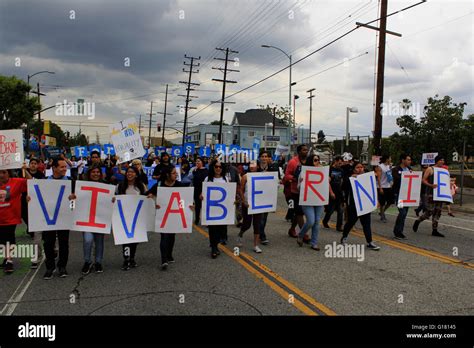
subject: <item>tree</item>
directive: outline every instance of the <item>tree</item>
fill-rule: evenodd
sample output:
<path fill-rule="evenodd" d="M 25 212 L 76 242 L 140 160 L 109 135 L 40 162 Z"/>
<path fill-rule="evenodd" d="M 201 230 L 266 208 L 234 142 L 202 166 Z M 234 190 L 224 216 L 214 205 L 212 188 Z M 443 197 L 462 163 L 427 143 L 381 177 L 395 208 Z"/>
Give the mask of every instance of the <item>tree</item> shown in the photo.
<path fill-rule="evenodd" d="M 220 125 L 220 121 L 216 120 L 214 121 L 213 121 L 209 124 L 212 125 Z M 222 124 L 223 125 L 228 125 L 224 120 Z"/>
<path fill-rule="evenodd" d="M 276 105 L 272 106 L 271 106 L 267 104 L 266 106 L 262 105 L 257 105 L 258 108 L 265 110 L 271 114 L 272 116 L 274 108 L 276 108 L 275 111 L 275 118 L 280 120 L 285 126 L 288 126 L 291 119 L 291 116 L 289 107 L 285 106 L 284 107 Z"/>
<path fill-rule="evenodd" d="M 70 144 L 66 144 L 66 135 L 58 125 L 51 121 L 50 122 L 50 132 L 49 136 L 56 138 L 56 146 L 58 147 L 62 147 L 66 145 L 72 146 Z M 39 133 L 43 134 L 43 122 L 39 123 L 38 120 L 34 120 L 32 124 L 30 124 L 30 133 L 37 136 Z"/>
<path fill-rule="evenodd" d="M 0 75 L 0 129 L 17 129 L 29 123 L 33 118 L 33 114 L 41 109 L 41 105 L 39 103 L 37 97 L 28 97 L 27 94 L 31 88 L 27 83 L 19 79 L 14 76 L 8 77 Z"/>
<path fill-rule="evenodd" d="M 424 114 L 418 122 L 415 115 L 407 114 L 412 104 L 411 100 L 405 99 L 400 102 L 401 108 L 405 111 L 403 115 L 396 120 L 397 124 L 400 128 L 400 133 L 396 132 L 389 137 L 382 140 L 382 152 L 391 155 L 393 160 L 397 160 L 401 153 L 407 153 L 411 155 L 415 163 L 420 163 L 423 152 L 437 152 L 445 156 L 449 163 L 454 150 L 461 154 L 463 140 L 463 136 L 470 136 L 465 132 L 469 132 L 469 119 L 463 119 L 464 108 L 467 103 L 454 103 L 451 97 L 447 96 L 440 99 L 437 94 L 432 98 L 428 98 L 426 106 L 424 108 Z"/>

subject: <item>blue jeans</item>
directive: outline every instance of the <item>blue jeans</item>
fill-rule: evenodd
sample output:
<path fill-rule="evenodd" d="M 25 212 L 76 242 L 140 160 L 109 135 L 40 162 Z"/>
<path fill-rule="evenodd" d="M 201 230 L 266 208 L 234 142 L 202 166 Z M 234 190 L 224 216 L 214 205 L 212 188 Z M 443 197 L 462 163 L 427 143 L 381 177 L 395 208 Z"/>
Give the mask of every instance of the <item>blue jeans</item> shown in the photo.
<path fill-rule="evenodd" d="M 399 213 L 396 220 L 394 227 L 393 233 L 397 236 L 398 235 L 403 234 L 405 221 L 408 213 L 409 208 L 407 207 L 403 207 L 405 208 L 398 208 Z M 399 205 L 398 204 L 398 195 L 395 195 L 395 204 Z"/>
<path fill-rule="evenodd" d="M 302 209 L 306 217 L 306 221 L 299 233 L 299 238 L 303 238 L 305 234 L 310 228 L 312 229 L 311 242 L 311 246 L 316 246 L 318 242 L 318 239 L 320 227 L 320 219 L 324 209 L 324 206 L 301 206 Z"/>
<path fill-rule="evenodd" d="M 88 232 L 84 232 L 83 235 L 84 261 L 88 263 L 92 262 L 91 261 L 92 247 L 93 241 L 95 244 L 95 263 L 102 263 L 103 258 L 104 246 L 104 234 Z"/>

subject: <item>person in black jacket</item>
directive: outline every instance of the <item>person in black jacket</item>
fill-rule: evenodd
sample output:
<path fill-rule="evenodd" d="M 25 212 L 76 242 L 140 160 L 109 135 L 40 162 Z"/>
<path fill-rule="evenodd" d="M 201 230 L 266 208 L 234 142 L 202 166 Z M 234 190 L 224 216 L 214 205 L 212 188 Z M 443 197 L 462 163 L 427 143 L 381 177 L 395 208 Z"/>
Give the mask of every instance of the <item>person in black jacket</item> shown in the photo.
<path fill-rule="evenodd" d="M 372 240 L 371 221 L 371 213 L 363 214 L 365 215 L 358 216 L 351 185 L 349 184 L 346 188 L 346 195 L 348 203 L 347 212 L 348 210 L 348 218 L 346 223 L 343 229 L 343 235 L 341 239 L 341 244 L 346 244 L 348 235 L 358 220 L 360 220 L 367 243 L 367 248 L 373 250 L 379 250 L 380 248 L 374 244 Z M 362 163 L 356 163 L 353 167 L 352 173 L 352 177 L 356 177 L 359 175 L 364 174 L 365 169 Z"/>
<path fill-rule="evenodd" d="M 411 157 L 405 153 L 400 156 L 400 162 L 398 166 L 392 169 L 392 173 L 393 181 L 392 191 L 394 195 L 394 203 L 397 205 L 399 213 L 395 223 L 393 232 L 396 239 L 406 239 L 406 237 L 403 233 L 406 217 L 408 213 L 409 208 L 407 207 L 399 206 L 398 202 L 398 198 L 401 184 L 402 172 L 407 171 L 412 172 L 410 167 L 411 163 Z"/>
<path fill-rule="evenodd" d="M 209 173 L 208 169 L 204 166 L 204 162 L 202 158 L 198 157 L 195 162 L 196 166 L 191 169 L 189 175 L 192 179 L 192 183 L 194 188 L 195 215 L 195 224 L 198 225 L 200 221 L 200 214 L 202 206 L 202 202 L 200 198 L 202 191 L 202 184 L 207 176 L 208 177 Z"/>

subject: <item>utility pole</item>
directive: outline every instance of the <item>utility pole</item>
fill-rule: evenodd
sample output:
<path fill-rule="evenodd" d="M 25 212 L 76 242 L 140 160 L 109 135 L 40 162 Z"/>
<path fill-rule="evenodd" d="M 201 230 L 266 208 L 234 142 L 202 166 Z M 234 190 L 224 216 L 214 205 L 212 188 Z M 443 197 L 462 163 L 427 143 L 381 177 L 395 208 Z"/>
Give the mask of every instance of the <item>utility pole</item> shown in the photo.
<path fill-rule="evenodd" d="M 157 114 L 163 114 L 163 118 L 162 133 L 162 139 L 161 146 L 164 146 L 165 133 L 166 121 L 166 116 L 168 115 L 172 115 L 171 113 L 167 113 L 166 110 L 167 112 L 168 94 L 168 84 L 166 84 L 165 100 L 164 111 L 164 112 L 157 112 Z"/>
<path fill-rule="evenodd" d="M 377 71 L 375 111 L 374 122 L 373 139 L 374 151 L 375 155 L 381 155 L 382 122 L 382 109 L 384 89 L 384 75 L 385 57 L 386 35 L 388 33 L 399 37 L 403 36 L 401 34 L 386 30 L 387 22 L 388 0 L 381 0 L 380 23 L 380 28 L 357 22 L 356 25 L 365 27 L 379 31 L 378 54 Z"/>
<path fill-rule="evenodd" d="M 316 88 L 313 88 L 307 91 L 311 95 L 307 98 L 310 100 L 310 112 L 309 129 L 309 143 L 311 149 L 312 147 L 312 100 L 315 96 L 312 94 L 315 89 Z"/>
<path fill-rule="evenodd" d="M 273 120 L 272 125 L 273 123 L 272 130 L 272 135 L 275 136 L 275 130 L 276 114 L 276 105 L 273 109 Z"/>
<path fill-rule="evenodd" d="M 142 116 L 140 113 L 139 118 L 139 135 L 141 135 L 141 116 Z"/>
<path fill-rule="evenodd" d="M 42 157 L 41 139 L 42 133 L 41 115 L 41 111 L 39 111 L 38 114 L 38 138 L 39 144 L 40 156 Z M 41 84 L 37 83 L 37 91 L 31 91 L 32 94 L 36 94 L 38 97 L 38 103 L 41 104 L 40 97 L 42 96 L 46 96 L 46 95 L 40 92 L 40 85 Z"/>
<path fill-rule="evenodd" d="M 222 133 L 223 120 L 224 110 L 224 104 L 230 103 L 234 104 L 236 102 L 225 102 L 225 91 L 227 83 L 238 83 L 235 81 L 227 80 L 227 72 L 239 72 L 239 70 L 228 69 L 228 62 L 236 62 L 233 59 L 229 60 L 229 53 L 233 53 L 236 54 L 240 52 L 234 51 L 227 47 L 226 49 L 220 48 L 216 48 L 216 50 L 225 51 L 225 59 L 221 58 L 213 58 L 225 62 L 224 69 L 220 68 L 212 67 L 212 69 L 219 70 L 224 73 L 223 79 L 211 79 L 214 81 L 223 82 L 222 94 L 220 102 L 221 103 L 220 118 L 219 129 L 218 140 L 221 145 L 223 140 Z"/>
<path fill-rule="evenodd" d="M 190 93 L 191 90 L 195 90 L 190 86 L 197 86 L 201 85 L 197 83 L 192 83 L 192 73 L 199 73 L 199 70 L 193 71 L 193 67 L 199 67 L 200 63 L 195 64 L 195 60 L 200 60 L 202 57 L 189 57 L 185 54 L 185 59 L 190 59 L 190 63 L 183 62 L 184 65 L 190 67 L 188 71 L 183 68 L 183 72 L 189 73 L 188 82 L 182 81 L 178 82 L 187 85 L 186 90 L 187 91 L 186 95 L 178 95 L 185 97 L 185 114 L 184 119 L 183 130 L 182 145 L 184 145 L 186 138 L 187 127 L 188 109 L 196 109 L 196 107 L 189 107 L 190 98 L 197 98 L 197 96 L 191 96 Z"/>
<path fill-rule="evenodd" d="M 148 142 L 148 146 L 151 147 L 151 128 L 152 124 L 153 106 L 153 101 L 151 101 L 149 117 L 149 129 Z"/>

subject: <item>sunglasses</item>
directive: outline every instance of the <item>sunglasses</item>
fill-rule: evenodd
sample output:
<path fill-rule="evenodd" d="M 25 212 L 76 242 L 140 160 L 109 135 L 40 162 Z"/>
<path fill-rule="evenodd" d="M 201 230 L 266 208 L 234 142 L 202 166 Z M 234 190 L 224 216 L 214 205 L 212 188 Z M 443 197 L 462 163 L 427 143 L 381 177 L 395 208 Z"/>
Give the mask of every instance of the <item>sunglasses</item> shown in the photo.
<path fill-rule="evenodd" d="M 214 168 L 222 168 L 222 166 L 214 166 Z"/>
<path fill-rule="evenodd" d="M 314 162 L 320 162 L 320 159 L 314 159 Z"/>

